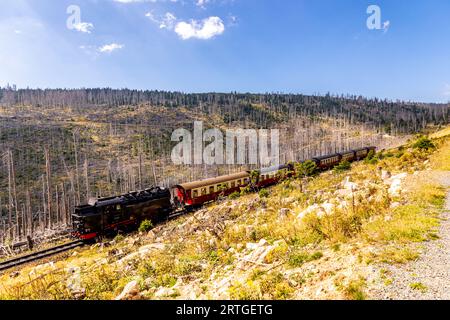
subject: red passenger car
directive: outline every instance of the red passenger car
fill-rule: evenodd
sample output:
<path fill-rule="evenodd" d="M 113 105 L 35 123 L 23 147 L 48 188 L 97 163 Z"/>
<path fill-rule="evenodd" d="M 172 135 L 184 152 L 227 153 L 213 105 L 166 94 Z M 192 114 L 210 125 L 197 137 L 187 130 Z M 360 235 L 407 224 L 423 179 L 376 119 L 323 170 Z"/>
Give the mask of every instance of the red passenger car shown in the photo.
<path fill-rule="evenodd" d="M 233 174 L 205 180 L 186 183 L 174 186 L 172 189 L 173 198 L 176 205 L 190 207 L 200 206 L 204 204 L 215 200 L 220 196 L 227 196 L 235 192 L 239 192 L 241 187 L 247 187 L 250 183 L 250 172 L 241 172 L 239 173 Z"/>

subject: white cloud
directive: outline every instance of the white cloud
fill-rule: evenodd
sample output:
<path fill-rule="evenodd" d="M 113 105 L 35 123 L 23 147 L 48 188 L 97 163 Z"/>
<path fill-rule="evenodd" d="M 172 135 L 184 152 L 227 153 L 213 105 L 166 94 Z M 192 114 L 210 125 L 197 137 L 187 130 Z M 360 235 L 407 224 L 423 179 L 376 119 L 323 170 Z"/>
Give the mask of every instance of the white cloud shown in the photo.
<path fill-rule="evenodd" d="M 450 84 L 446 83 L 444 87 L 445 87 L 444 90 L 443 95 L 446 96 L 450 96 Z"/>
<path fill-rule="evenodd" d="M 73 28 L 77 31 L 85 33 L 91 33 L 91 31 L 94 27 L 95 26 L 91 23 L 84 22 L 81 22 L 73 24 Z"/>
<path fill-rule="evenodd" d="M 112 44 L 109 44 L 102 46 L 98 48 L 98 51 L 102 53 L 111 53 L 116 50 L 122 49 L 124 46 L 125 45 L 114 43 L 110 43 Z"/>
<path fill-rule="evenodd" d="M 125 4 L 134 3 L 150 2 L 154 3 L 159 2 L 164 2 L 168 1 L 173 2 L 178 2 L 178 0 L 114 0 L 112 1 Z"/>
<path fill-rule="evenodd" d="M 151 20 L 159 25 L 159 28 L 172 30 L 177 19 L 175 15 L 169 12 L 166 13 L 163 17 L 159 18 L 154 15 L 153 12 L 148 12 L 145 16 L 149 18 Z"/>
<path fill-rule="evenodd" d="M 129 3 L 144 2 L 155 2 L 158 0 L 113 0 L 114 2 L 125 3 Z"/>
<path fill-rule="evenodd" d="M 190 20 L 190 22 L 185 22 L 183 21 L 176 24 L 175 28 L 175 32 L 184 40 L 193 38 L 206 40 L 214 37 L 221 34 L 225 31 L 225 27 L 223 21 L 218 17 L 213 16 L 205 19 L 201 21 L 194 20 Z"/>
<path fill-rule="evenodd" d="M 196 5 L 197 6 L 203 8 L 205 8 L 206 4 L 210 2 L 210 0 L 197 0 Z"/>

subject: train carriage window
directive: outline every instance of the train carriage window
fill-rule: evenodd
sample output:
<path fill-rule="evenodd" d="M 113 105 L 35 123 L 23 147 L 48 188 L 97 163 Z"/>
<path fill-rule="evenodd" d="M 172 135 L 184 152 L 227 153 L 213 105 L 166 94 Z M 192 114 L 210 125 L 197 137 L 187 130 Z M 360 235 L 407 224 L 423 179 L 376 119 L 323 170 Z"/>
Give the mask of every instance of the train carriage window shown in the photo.
<path fill-rule="evenodd" d="M 236 186 L 236 185 L 235 181 L 232 181 L 231 184 L 231 188 L 235 188 Z"/>
<path fill-rule="evenodd" d="M 192 196 L 193 198 L 197 198 L 199 193 L 198 194 L 198 190 L 193 190 L 192 192 Z"/>
<path fill-rule="evenodd" d="M 250 179 L 249 178 L 245 178 L 244 180 L 244 184 L 248 184 L 250 181 Z"/>
<path fill-rule="evenodd" d="M 202 196 L 208 195 L 207 194 L 207 189 L 206 188 L 202 188 L 201 191 Z"/>
<path fill-rule="evenodd" d="M 242 181 L 241 180 L 237 180 L 237 184 L 239 187 L 242 183 Z"/>
<path fill-rule="evenodd" d="M 209 189 L 209 193 L 211 194 L 215 193 L 215 186 L 210 186 Z"/>

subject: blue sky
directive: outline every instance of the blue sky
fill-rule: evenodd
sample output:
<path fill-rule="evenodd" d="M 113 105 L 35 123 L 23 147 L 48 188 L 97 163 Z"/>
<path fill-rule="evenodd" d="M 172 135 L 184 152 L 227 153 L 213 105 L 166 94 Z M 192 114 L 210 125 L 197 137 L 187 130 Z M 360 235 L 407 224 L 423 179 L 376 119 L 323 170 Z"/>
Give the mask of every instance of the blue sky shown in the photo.
<path fill-rule="evenodd" d="M 15 84 L 19 87 L 101 87 L 173 90 L 188 92 L 230 91 L 249 92 L 260 92 L 360 94 L 364 96 L 430 102 L 450 102 L 450 1 L 444 0 L 172 0 L 2 0 L 0 6 L 0 85 Z M 377 5 L 381 11 L 381 29 L 370 30 L 367 26 L 369 5 Z M 80 9 L 80 20 L 74 15 L 73 4 Z"/>

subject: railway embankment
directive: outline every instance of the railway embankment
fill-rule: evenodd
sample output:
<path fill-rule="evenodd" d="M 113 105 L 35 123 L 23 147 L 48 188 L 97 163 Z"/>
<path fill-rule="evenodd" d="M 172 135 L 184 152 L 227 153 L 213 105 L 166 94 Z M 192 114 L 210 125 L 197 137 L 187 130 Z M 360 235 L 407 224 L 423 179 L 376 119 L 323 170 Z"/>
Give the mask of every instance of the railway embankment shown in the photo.
<path fill-rule="evenodd" d="M 445 300 L 445 268 L 448 264 L 448 219 L 444 210 L 447 191 L 443 183 L 448 182 L 450 138 L 444 135 L 431 140 L 422 138 L 397 149 L 381 152 L 371 159 L 312 177 L 291 179 L 271 188 L 255 193 L 236 195 L 195 212 L 158 226 L 149 232 L 117 237 L 111 241 L 72 251 L 68 258 L 34 266 L 28 265 L 14 272 L 0 275 L 0 298 L 39 299 L 391 299 L 431 297 Z"/>

